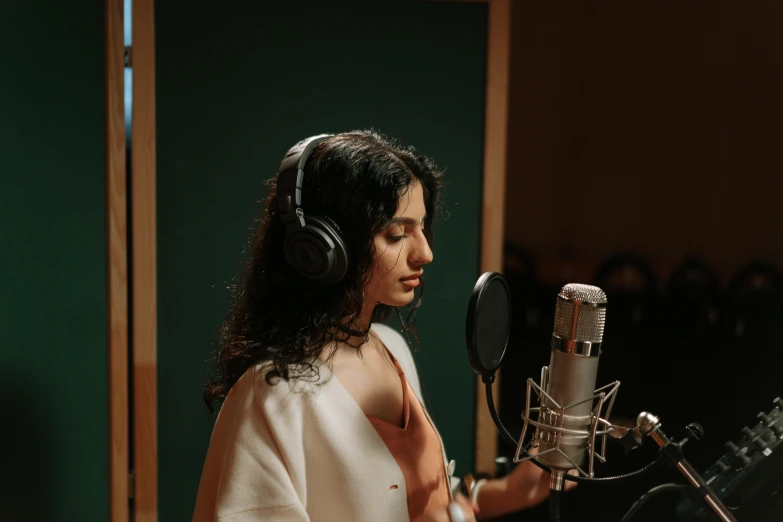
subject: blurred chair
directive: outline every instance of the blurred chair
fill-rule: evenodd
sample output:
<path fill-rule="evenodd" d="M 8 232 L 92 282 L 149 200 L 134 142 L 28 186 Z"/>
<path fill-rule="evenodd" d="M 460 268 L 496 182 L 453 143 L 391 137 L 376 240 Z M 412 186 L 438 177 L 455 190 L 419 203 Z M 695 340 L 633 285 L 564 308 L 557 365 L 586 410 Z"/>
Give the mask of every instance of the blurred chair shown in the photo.
<path fill-rule="evenodd" d="M 722 314 L 721 291 L 716 273 L 704 260 L 696 258 L 687 258 L 679 264 L 668 278 L 664 299 L 665 318 L 667 326 L 675 337 L 699 343 L 698 351 L 708 347 L 703 344 L 717 341 L 716 337 Z"/>
<path fill-rule="evenodd" d="M 727 293 L 727 334 L 737 348 L 752 348 L 778 342 L 780 338 L 780 327 L 783 316 L 783 277 L 778 269 L 772 264 L 756 259 L 742 267 L 729 282 Z"/>
<path fill-rule="evenodd" d="M 659 302 L 657 291 L 657 279 L 651 267 L 645 258 L 637 254 L 628 252 L 612 256 L 599 266 L 594 277 L 594 284 L 604 290 L 608 296 L 607 313 L 607 322 L 611 321 L 611 327 L 614 332 L 634 330 L 638 332 L 639 328 L 650 326 L 654 324 L 659 311 L 657 306 Z"/>

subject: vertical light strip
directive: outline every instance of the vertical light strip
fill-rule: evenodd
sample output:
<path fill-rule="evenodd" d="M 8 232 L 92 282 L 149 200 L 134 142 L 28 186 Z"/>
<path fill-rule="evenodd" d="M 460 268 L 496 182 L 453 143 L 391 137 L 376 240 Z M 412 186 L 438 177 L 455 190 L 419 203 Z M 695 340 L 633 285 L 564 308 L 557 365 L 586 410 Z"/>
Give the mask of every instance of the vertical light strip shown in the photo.
<path fill-rule="evenodd" d="M 129 522 L 129 477 L 128 326 L 127 206 L 124 92 L 124 55 L 123 0 L 106 0 L 105 5 L 106 180 L 107 244 L 109 323 L 108 353 L 109 377 L 110 518 L 111 522 Z"/>
<path fill-rule="evenodd" d="M 132 0 L 132 55 L 133 83 L 131 179 L 133 286 L 133 328 L 134 424 L 135 522 L 157 522 L 157 296 L 156 273 L 157 254 L 156 249 L 156 158 L 154 0 Z"/>
<path fill-rule="evenodd" d="M 511 21 L 511 0 L 489 0 L 485 125 L 482 228 L 480 273 L 489 271 L 502 272 L 505 225 L 505 199 L 507 156 L 507 147 Z M 494 473 L 494 460 L 497 455 L 497 430 L 486 406 L 486 396 L 484 385 L 479 377 L 477 389 L 475 464 L 476 472 Z M 496 405 L 500 398 L 499 389 L 500 373 L 493 385 L 493 394 Z"/>

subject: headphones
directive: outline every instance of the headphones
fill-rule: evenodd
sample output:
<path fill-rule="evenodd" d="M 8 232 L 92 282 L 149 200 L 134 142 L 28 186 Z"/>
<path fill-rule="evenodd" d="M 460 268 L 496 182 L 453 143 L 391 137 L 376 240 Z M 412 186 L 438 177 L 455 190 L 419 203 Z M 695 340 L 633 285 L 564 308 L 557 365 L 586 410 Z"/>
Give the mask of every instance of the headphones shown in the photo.
<path fill-rule="evenodd" d="M 306 216 L 302 206 L 302 190 L 306 163 L 312 153 L 320 142 L 333 135 L 323 134 L 304 139 L 292 147 L 286 154 L 281 163 L 278 173 L 276 192 L 281 219 L 285 227 L 285 236 L 284 251 L 287 262 L 302 276 L 325 285 L 335 284 L 343 279 L 347 271 L 349 257 L 346 244 L 338 225 L 326 216 Z"/>

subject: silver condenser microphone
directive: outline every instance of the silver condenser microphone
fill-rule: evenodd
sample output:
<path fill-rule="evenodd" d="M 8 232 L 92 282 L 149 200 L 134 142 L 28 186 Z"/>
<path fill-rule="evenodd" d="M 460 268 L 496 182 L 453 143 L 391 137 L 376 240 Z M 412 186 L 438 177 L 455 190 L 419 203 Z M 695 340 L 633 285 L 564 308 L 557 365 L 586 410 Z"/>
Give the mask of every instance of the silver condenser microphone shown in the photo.
<path fill-rule="evenodd" d="M 598 287 L 581 284 L 568 284 L 562 288 L 557 297 L 549 367 L 543 367 L 540 386 L 528 379 L 523 431 L 514 461 L 518 462 L 532 457 L 519 458 L 528 424 L 535 426 L 535 432 L 525 450 L 536 448 L 536 458 L 551 469 L 550 489 L 561 492 L 565 475 L 575 469 L 583 476 L 593 478 L 593 456 L 604 462 L 603 456 L 596 451 L 596 436 L 602 436 L 604 454 L 609 422 L 601 418 L 601 408 L 608 403 L 607 420 L 620 383 L 615 382 L 596 391 L 597 372 L 606 316 L 607 295 Z M 537 392 L 540 406 L 536 408 L 530 408 L 531 390 Z M 588 471 L 581 469 L 587 457 L 589 461 Z M 536 420 L 530 415 L 538 412 Z"/>

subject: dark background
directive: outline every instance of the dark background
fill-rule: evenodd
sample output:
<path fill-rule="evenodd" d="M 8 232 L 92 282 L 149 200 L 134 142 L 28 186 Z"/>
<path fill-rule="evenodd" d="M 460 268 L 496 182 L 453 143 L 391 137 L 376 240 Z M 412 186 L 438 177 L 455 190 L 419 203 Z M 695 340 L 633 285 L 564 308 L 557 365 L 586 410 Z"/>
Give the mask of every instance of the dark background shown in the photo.
<path fill-rule="evenodd" d="M 526 377 L 537 377 L 547 363 L 555 300 L 561 285 L 573 282 L 596 283 L 607 292 L 609 303 L 598 385 L 622 381 L 613 416 L 633 420 L 644 409 L 661 417 L 665 431 L 673 437 L 690 421 L 704 425 L 705 439 L 686 446 L 686 457 L 702 473 L 724 453 L 726 441 L 739 442 L 742 426 L 755 427 L 759 411 L 770 412 L 775 397 L 783 395 L 780 330 L 783 292 L 780 199 L 783 189 L 781 142 L 783 135 L 783 32 L 783 6 L 777 2 L 563 2 L 513 2 L 506 234 L 507 268 L 515 303 L 514 336 L 502 380 L 502 412 L 518 437 Z M 564 506 L 564 520 L 618 520 L 638 496 L 655 484 L 683 481 L 679 473 L 666 467 L 628 485 L 580 485 Z M 597 465 L 596 476 L 608 476 L 638 469 L 656 455 L 649 446 L 626 457 L 615 447 L 606 465 Z M 765 506 L 765 516 L 738 519 L 769 522 L 783 518 L 783 506 L 778 499 L 783 480 L 769 476 L 754 503 Z M 652 502 L 659 509 L 644 509 L 635 520 L 672 520 L 676 495 L 666 494 Z M 513 520 L 548 520 L 545 506 Z"/>
<path fill-rule="evenodd" d="M 32 2 L 1 2 L 0 7 L 0 449 L 0 520 L 12 522 L 43 521 L 104 521 L 108 519 L 108 399 L 104 141 L 104 17 L 102 0 L 84 0 L 68 7 L 64 2 L 48 0 Z"/>

